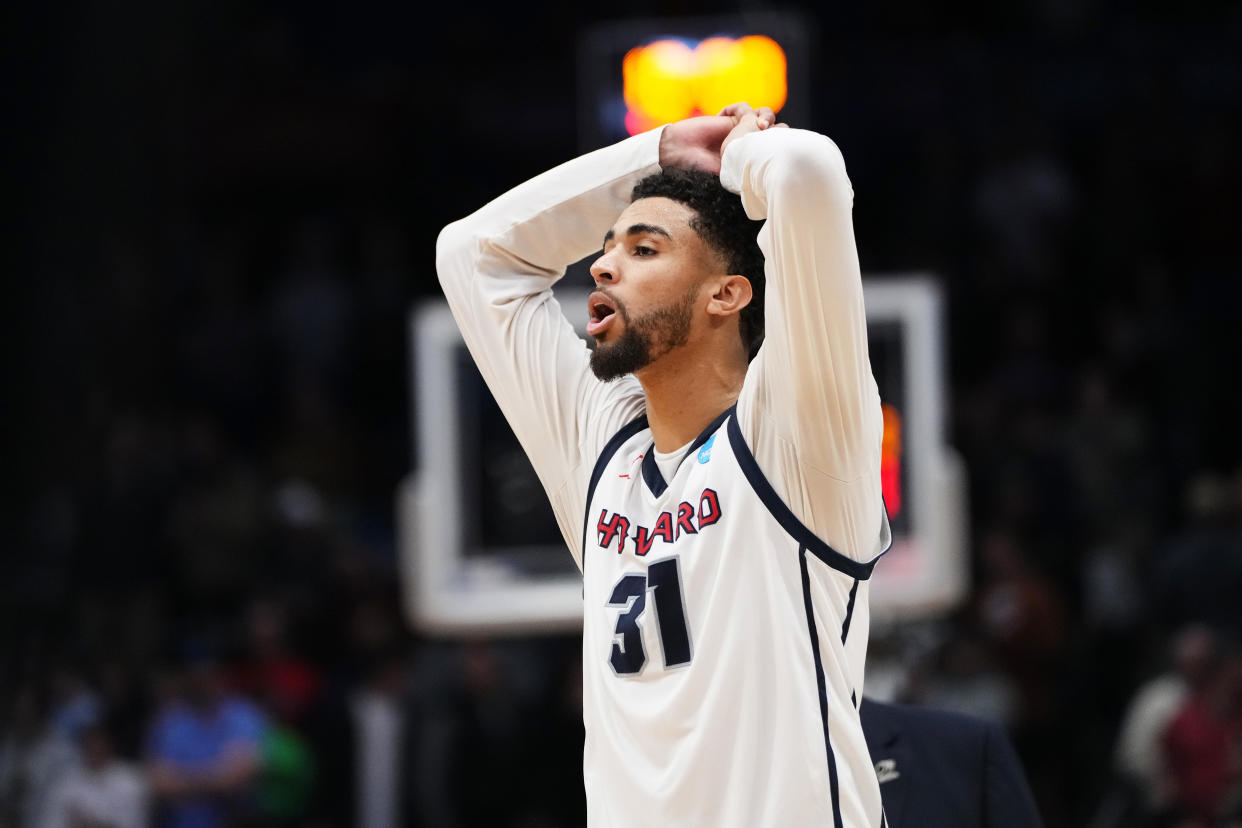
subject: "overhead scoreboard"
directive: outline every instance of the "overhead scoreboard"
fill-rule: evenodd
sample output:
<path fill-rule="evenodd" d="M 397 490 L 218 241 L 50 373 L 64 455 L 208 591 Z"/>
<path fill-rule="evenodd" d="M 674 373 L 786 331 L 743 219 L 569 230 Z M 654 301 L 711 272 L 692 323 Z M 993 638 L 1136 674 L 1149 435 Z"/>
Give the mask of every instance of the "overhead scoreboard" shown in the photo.
<path fill-rule="evenodd" d="M 581 149 L 588 151 L 663 124 L 701 114 L 715 115 L 731 103 L 746 102 L 755 108 L 769 107 L 790 125 L 810 123 L 809 81 L 807 77 L 814 29 L 801 15 L 791 12 L 758 12 L 723 16 L 620 20 L 596 24 L 579 36 L 577 60 L 579 139 Z"/>
<path fill-rule="evenodd" d="M 410 315 L 413 470 L 400 487 L 397 504 L 404 599 L 408 617 L 416 627 L 431 634 L 495 634 L 566 630 L 581 627 L 583 585 L 534 471 L 474 365 L 446 305 L 441 300 L 418 307 Z M 936 280 L 924 274 L 864 279 L 870 355 L 883 406 L 882 484 L 893 530 L 893 546 L 874 570 L 871 593 L 872 614 L 877 623 L 945 614 L 961 601 L 967 586 L 965 478 L 955 454 L 944 442 L 944 334 L 941 294 Z M 585 340 L 587 315 L 584 291 L 557 291 L 559 303 Z"/>

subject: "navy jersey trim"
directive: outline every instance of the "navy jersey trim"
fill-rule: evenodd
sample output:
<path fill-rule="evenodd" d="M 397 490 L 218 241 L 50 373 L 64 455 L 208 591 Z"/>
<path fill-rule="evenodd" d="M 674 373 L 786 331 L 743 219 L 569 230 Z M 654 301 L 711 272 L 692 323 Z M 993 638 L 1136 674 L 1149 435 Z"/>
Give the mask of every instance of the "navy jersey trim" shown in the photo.
<path fill-rule="evenodd" d="M 594 493 L 608 463 L 625 442 L 644 429 L 648 428 L 647 416 L 643 414 L 620 429 L 604 446 L 593 469 L 589 484 L 584 507 L 584 523 L 582 543 L 582 568 L 585 573 L 587 549 L 586 545 L 591 519 L 591 510 Z"/>
<path fill-rule="evenodd" d="M 845 645 L 850 627 L 858 589 L 860 581 L 855 579 L 849 594 L 847 603 L 846 612 L 842 627 L 841 638 L 841 643 Z"/>
<path fill-rule="evenodd" d="M 653 496 L 660 497 L 667 489 L 668 485 L 659 469 L 654 456 L 654 443 L 645 452 L 641 468 L 643 479 Z M 736 406 L 732 406 L 717 416 L 696 438 L 684 453 L 679 461 L 679 465 L 692 453 L 701 447 L 711 435 L 717 431 L 725 419 L 733 413 Z"/>
<path fill-rule="evenodd" d="M 835 550 L 806 527 L 776 493 L 763 473 L 741 434 L 738 419 L 734 416 L 729 419 L 728 432 L 733 451 L 743 472 L 757 495 L 778 523 L 797 541 L 824 563 L 834 569 L 856 579 L 865 580 L 869 578 L 878 559 L 887 551 L 887 547 L 872 559 L 865 562 L 856 561 Z M 887 523 L 886 512 L 883 520 Z"/>
<path fill-rule="evenodd" d="M 654 457 L 655 450 L 653 443 L 645 452 L 641 467 L 643 480 L 654 497 L 660 497 L 667 489 L 667 484 L 660 471 Z"/>
<path fill-rule="evenodd" d="M 840 804 L 839 784 L 835 759 L 829 736 L 828 708 L 825 675 L 820 651 L 818 634 L 810 589 L 810 582 L 806 554 L 808 550 L 801 546 L 798 551 L 803 597 L 811 648 L 813 654 L 823 734 L 828 766 L 834 824 L 834 828 L 843 828 Z"/>

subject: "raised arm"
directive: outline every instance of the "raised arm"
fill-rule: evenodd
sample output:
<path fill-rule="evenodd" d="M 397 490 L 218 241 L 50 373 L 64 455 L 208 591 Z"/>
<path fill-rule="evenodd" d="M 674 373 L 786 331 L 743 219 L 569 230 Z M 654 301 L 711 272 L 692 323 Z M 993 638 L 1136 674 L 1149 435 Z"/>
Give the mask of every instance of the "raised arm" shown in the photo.
<path fill-rule="evenodd" d="M 839 148 L 826 136 L 795 129 L 742 130 L 725 142 L 721 178 L 725 187 L 740 194 L 749 217 L 766 220 L 758 239 L 766 260 L 765 343 L 750 367 L 738 406 L 739 423 L 759 462 L 793 511 L 811 529 L 840 553 L 859 561 L 874 558 L 887 545 L 887 525 L 883 512 L 880 481 L 882 418 L 878 393 L 870 368 L 860 272 L 851 215 L 853 193 Z"/>
<path fill-rule="evenodd" d="M 437 270 L 443 290 L 472 356 L 548 492 L 571 550 L 581 530 L 581 499 L 594 454 L 612 434 L 641 411 L 641 389 L 631 377 L 605 386 L 589 371 L 589 350 L 563 315 L 551 289 L 568 265 L 599 249 L 605 234 L 628 202 L 631 189 L 640 177 L 658 170 L 660 133 L 650 132 L 568 162 L 513 189 L 467 217 L 444 228 L 437 241 Z M 578 471 L 585 462 L 587 475 Z"/>

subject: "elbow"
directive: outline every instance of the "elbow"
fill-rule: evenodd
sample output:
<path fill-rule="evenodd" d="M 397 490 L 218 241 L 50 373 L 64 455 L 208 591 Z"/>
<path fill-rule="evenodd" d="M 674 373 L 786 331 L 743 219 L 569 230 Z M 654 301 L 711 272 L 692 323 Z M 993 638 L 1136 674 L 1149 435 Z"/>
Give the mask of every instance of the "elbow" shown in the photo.
<path fill-rule="evenodd" d="M 852 206 L 853 194 L 852 186 L 848 177 L 843 156 L 837 145 L 828 137 L 817 133 L 799 130 L 791 130 L 778 173 L 779 180 L 777 184 L 782 191 L 803 195 L 847 207 Z"/>
<path fill-rule="evenodd" d="M 436 243 L 436 270 L 441 285 L 446 287 L 453 274 L 460 271 L 475 258 L 475 252 L 478 248 L 477 236 L 468 219 L 462 219 L 445 226 L 438 235 Z"/>

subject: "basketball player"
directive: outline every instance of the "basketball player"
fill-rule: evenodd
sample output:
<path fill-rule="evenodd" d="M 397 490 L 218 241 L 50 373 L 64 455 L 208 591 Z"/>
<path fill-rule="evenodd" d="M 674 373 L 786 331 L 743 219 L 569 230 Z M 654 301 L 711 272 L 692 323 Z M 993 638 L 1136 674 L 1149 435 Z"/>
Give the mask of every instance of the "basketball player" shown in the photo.
<path fill-rule="evenodd" d="M 715 116 L 690 118 L 581 157 L 530 180 L 441 232 L 437 252 L 439 277 L 469 349 L 541 479 L 584 581 L 584 776 L 590 826 L 822 826 L 879 828 L 883 823 L 880 791 L 857 715 L 869 623 L 867 579 L 890 538 L 880 487 L 881 409 L 868 358 L 862 291 L 851 220 L 852 192 L 839 151 L 827 137 L 775 124 L 772 111 L 738 104 Z M 550 289 L 568 265 L 602 245 L 589 301 L 591 353 L 564 318 Z"/>

